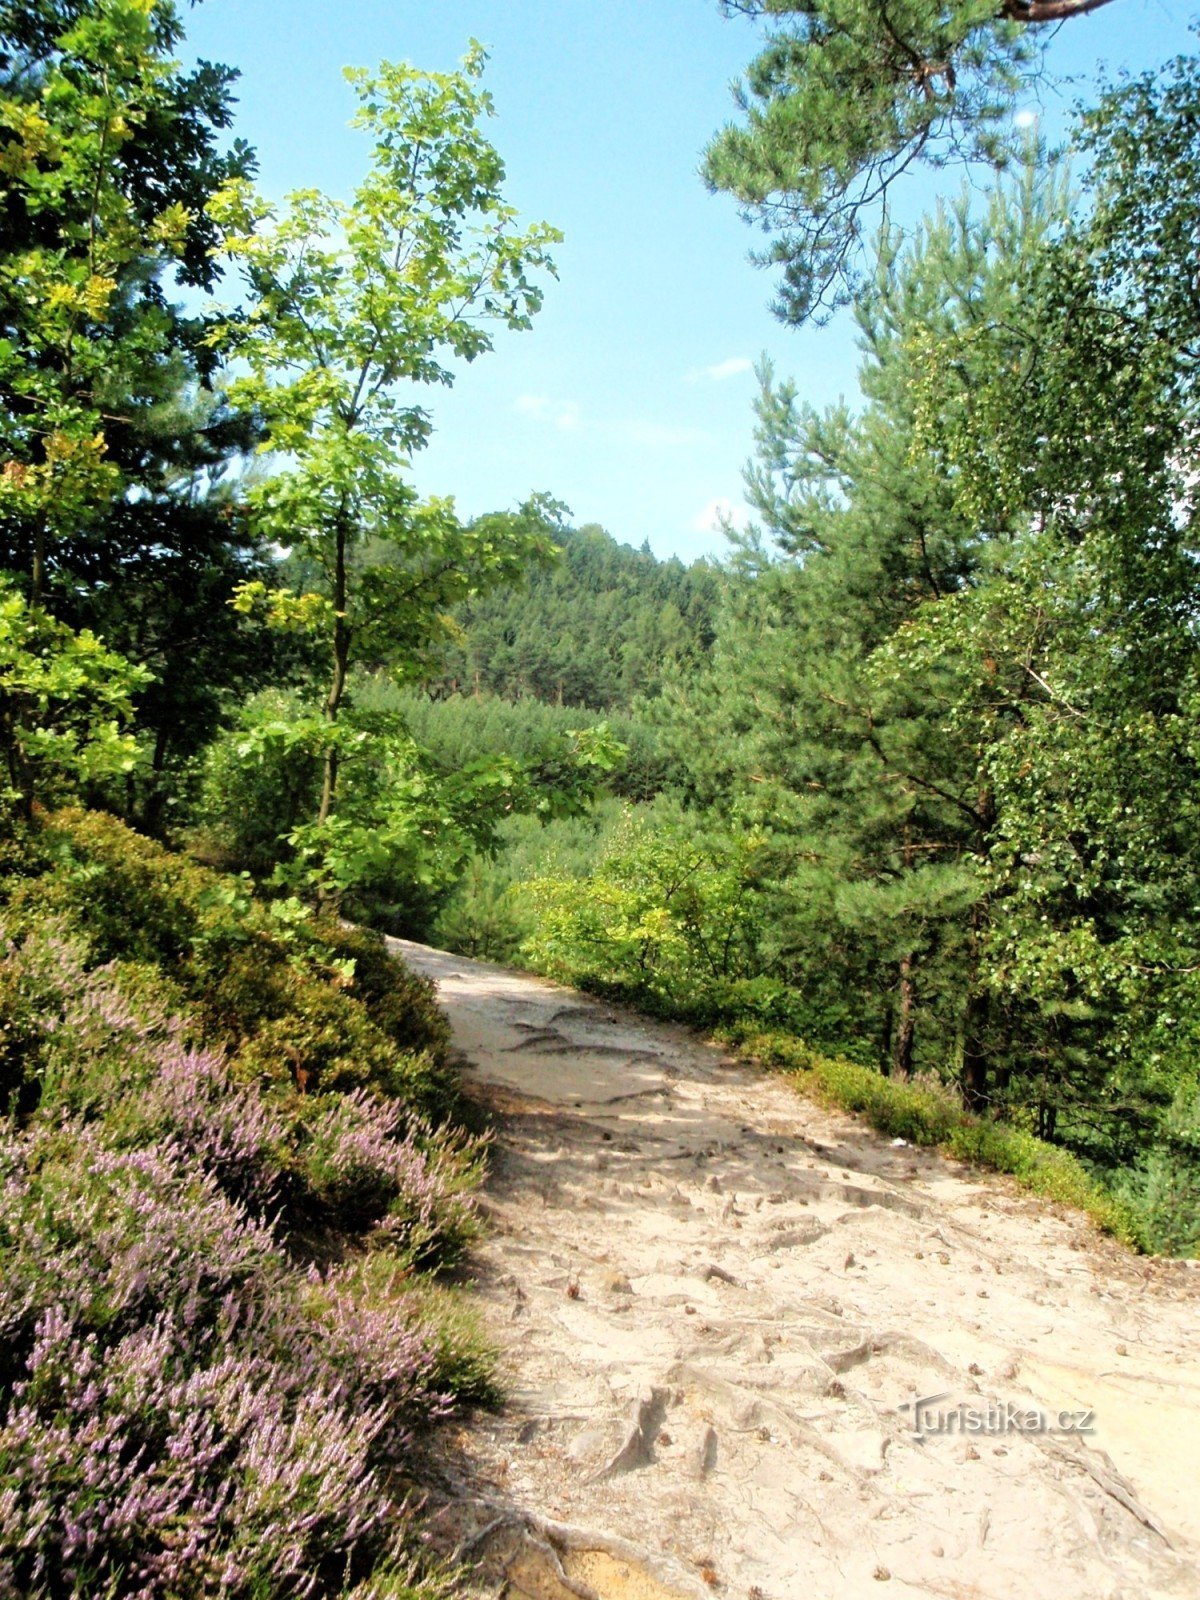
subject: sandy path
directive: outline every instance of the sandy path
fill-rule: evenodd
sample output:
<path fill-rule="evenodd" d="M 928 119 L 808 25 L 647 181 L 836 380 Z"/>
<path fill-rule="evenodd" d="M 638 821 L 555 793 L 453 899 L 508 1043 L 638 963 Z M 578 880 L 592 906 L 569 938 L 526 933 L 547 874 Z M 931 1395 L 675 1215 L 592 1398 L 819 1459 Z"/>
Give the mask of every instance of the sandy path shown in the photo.
<path fill-rule="evenodd" d="M 900 1594 L 964 1597 L 1200 1596 L 1200 1271 L 1183 1264 L 1142 1262 L 1096 1236 L 1084 1221 L 927 1153 L 897 1147 L 673 1028 L 647 1022 L 529 976 L 397 941 L 407 961 L 436 979 L 474 1092 L 498 1113 L 498 1144 L 485 1202 L 491 1230 L 475 1261 L 479 1304 L 503 1353 L 509 1405 L 462 1430 L 439 1525 L 479 1563 L 479 1593 L 536 1599 L 659 1600 L 714 1592 L 760 1600 Z M 905 1402 L 945 1394 L 939 1405 L 1095 1412 L 1091 1435 L 915 1433 Z"/>

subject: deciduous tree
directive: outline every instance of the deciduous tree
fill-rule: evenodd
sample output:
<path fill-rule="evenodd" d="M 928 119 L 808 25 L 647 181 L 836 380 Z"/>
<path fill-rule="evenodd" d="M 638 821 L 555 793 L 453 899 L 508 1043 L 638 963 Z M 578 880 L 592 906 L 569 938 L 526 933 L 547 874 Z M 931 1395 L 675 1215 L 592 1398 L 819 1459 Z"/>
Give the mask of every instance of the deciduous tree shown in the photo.
<path fill-rule="evenodd" d="M 491 348 L 494 328 L 527 329 L 543 298 L 535 276 L 551 268 L 548 250 L 559 235 L 542 223 L 523 228 L 503 197 L 504 165 L 483 131 L 493 103 L 480 83 L 485 54 L 474 44 L 458 72 L 428 75 L 400 63 L 348 74 L 361 102 L 354 124 L 373 140 L 371 170 L 348 203 L 307 190 L 292 195 L 281 214 L 241 183 L 231 185 L 211 209 L 229 235 L 226 249 L 244 275 L 248 302 L 220 330 L 244 370 L 231 387 L 233 398 L 264 421 L 265 442 L 280 468 L 253 490 L 249 506 L 259 532 L 288 550 L 317 581 L 309 589 L 248 585 L 239 602 L 248 613 L 261 608 L 276 625 L 313 631 L 323 639 L 329 661 L 322 788 L 316 823 L 324 828 L 335 814 L 342 744 L 337 727 L 354 661 L 417 676 L 448 629 L 449 608 L 473 591 L 516 577 L 530 560 L 549 550 L 545 527 L 535 514 L 501 527 L 486 519 L 464 527 L 449 500 L 420 500 L 403 470 L 429 437 L 431 421 L 414 391 L 453 382 L 455 362 L 469 363 Z"/>

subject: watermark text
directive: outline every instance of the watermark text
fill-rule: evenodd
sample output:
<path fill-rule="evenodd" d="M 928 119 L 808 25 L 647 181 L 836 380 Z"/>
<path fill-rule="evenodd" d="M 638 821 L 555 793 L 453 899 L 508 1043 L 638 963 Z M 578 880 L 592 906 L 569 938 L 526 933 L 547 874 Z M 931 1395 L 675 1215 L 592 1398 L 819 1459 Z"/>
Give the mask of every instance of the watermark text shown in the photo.
<path fill-rule="evenodd" d="M 907 1415 L 913 1432 L 922 1435 L 1004 1436 L 1013 1434 L 1048 1435 L 1089 1435 L 1095 1431 L 1095 1410 L 1082 1408 L 1048 1411 L 1026 1403 L 974 1399 L 970 1401 L 958 1400 L 949 1392 L 921 1397 L 901 1404 L 898 1409 Z"/>

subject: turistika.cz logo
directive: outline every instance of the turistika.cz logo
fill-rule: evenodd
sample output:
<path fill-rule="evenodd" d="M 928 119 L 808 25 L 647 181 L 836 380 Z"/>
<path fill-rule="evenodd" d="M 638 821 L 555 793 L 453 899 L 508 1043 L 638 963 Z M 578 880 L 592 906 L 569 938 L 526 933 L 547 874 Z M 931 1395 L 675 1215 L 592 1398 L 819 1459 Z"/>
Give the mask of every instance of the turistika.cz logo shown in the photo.
<path fill-rule="evenodd" d="M 1080 1409 L 1046 1412 L 1039 1408 L 1008 1401 L 967 1402 L 954 1400 L 950 1391 L 902 1403 L 898 1409 L 909 1414 L 912 1432 L 922 1435 L 956 1435 L 999 1436 L 1015 1434 L 1050 1435 L 1076 1434 L 1087 1435 L 1095 1431 L 1094 1410 Z"/>

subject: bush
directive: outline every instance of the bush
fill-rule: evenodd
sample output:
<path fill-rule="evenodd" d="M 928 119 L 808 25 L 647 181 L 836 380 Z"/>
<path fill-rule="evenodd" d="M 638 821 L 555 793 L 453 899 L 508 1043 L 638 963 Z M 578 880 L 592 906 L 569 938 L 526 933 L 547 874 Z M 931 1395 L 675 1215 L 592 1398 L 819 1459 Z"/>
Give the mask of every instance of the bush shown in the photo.
<path fill-rule="evenodd" d="M 334 959 L 353 961 L 352 997 L 361 1004 L 373 1022 L 403 1051 L 443 1053 L 450 1043 L 449 1023 L 436 1003 L 433 984 L 390 955 L 383 940 L 376 934 L 325 918 L 314 922 L 314 933 Z"/>
<path fill-rule="evenodd" d="M 389 1485 L 408 1468 L 412 1431 L 444 1416 L 453 1396 L 493 1398 L 492 1356 L 456 1303 L 421 1284 L 419 1269 L 455 1259 L 472 1233 L 481 1143 L 422 1115 L 453 1100 L 445 1030 L 428 985 L 389 961 L 379 940 L 251 900 L 244 887 L 136 837 L 111 817 L 63 813 L 26 841 L 0 917 L 0 1069 L 9 1118 L 0 1120 L 0 1592 L 53 1600 L 138 1592 L 149 1600 L 307 1596 L 414 1600 L 435 1591 L 410 1553 L 410 1517 Z"/>
<path fill-rule="evenodd" d="M 1163 1121 L 1162 1140 L 1137 1167 L 1123 1174 L 1117 1188 L 1120 1199 L 1132 1209 L 1153 1249 L 1171 1255 L 1200 1256 L 1200 1088 L 1188 1083 L 1180 1087 Z"/>
<path fill-rule="evenodd" d="M 37 842 L 48 870 L 14 885 L 6 918 L 13 937 L 51 917 L 81 946 L 89 968 L 114 962 L 142 967 L 158 993 L 165 982 L 207 1041 L 227 1048 L 242 1078 L 292 1084 L 306 1091 L 367 1087 L 408 1100 L 420 1114 L 441 1121 L 456 1111 L 455 1079 L 447 1063 L 448 1027 L 435 1004 L 432 985 L 390 959 L 379 936 L 308 917 L 295 902 L 258 903 L 244 881 L 219 875 L 132 832 L 115 819 L 98 813 L 63 811 L 51 817 Z"/>
<path fill-rule="evenodd" d="M 510 816 L 499 826 L 495 853 L 475 852 L 453 894 L 439 912 L 430 932 L 432 942 L 467 955 L 501 962 L 520 963 L 522 945 L 536 930 L 537 916 L 526 887 L 529 881 L 551 875 L 557 879 L 581 879 L 590 873 L 627 813 L 614 799 L 598 801 L 584 816 L 556 817 L 546 821 L 527 815 Z"/>
<path fill-rule="evenodd" d="M 475 1233 L 472 1210 L 462 1197 L 478 1180 L 479 1145 L 444 1131 L 436 1133 L 404 1117 L 401 1107 L 359 1090 L 347 1095 L 326 1095 L 305 1101 L 305 1137 L 298 1156 L 307 1191 L 322 1211 L 343 1228 L 363 1229 L 382 1222 L 378 1236 L 401 1248 L 405 1260 L 415 1264 L 456 1258 Z"/>
<path fill-rule="evenodd" d="M 537 915 L 537 926 L 522 952 L 536 969 L 570 981 L 656 997 L 670 1004 L 755 974 L 761 920 L 760 867 L 765 837 L 754 829 L 707 838 L 699 834 L 690 820 L 661 807 L 661 814 L 639 817 L 627 815 L 588 878 L 543 878 L 526 886 Z"/>
<path fill-rule="evenodd" d="M 446 1398 L 433 1386 L 437 1343 L 409 1312 L 365 1308 L 336 1272 L 314 1286 L 288 1267 L 266 1228 L 250 1222 L 190 1160 L 169 1144 L 135 1152 L 111 1152 L 94 1131 L 68 1124 L 7 1143 L 0 1160 L 4 1192 L 0 1239 L 6 1268 L 0 1290 L 4 1385 L 0 1397 L 0 1590 L 34 1596 L 83 1596 L 121 1592 L 179 1596 L 331 1593 L 398 1552 L 395 1511 L 379 1473 L 401 1453 L 413 1422 L 442 1414 Z"/>
<path fill-rule="evenodd" d="M 290 1229 L 315 1223 L 359 1232 L 387 1217 L 387 1238 L 412 1261 L 453 1258 L 474 1233 L 465 1193 L 477 1180 L 479 1145 L 426 1123 L 405 1098 L 382 1099 L 374 1089 L 339 1082 L 333 1072 L 323 1089 L 304 1092 L 287 1077 L 247 1076 L 245 1052 L 232 1057 L 188 1042 L 186 1023 L 146 998 L 132 1002 L 112 965 L 87 971 L 81 946 L 52 929 L 34 929 L 0 961 L 0 989 L 38 1009 L 39 1048 L 29 1053 L 16 1104 L 27 1117 L 36 1104 L 45 1116 L 103 1117 L 109 1141 L 130 1148 L 167 1140 L 193 1157 L 226 1194 L 257 1216 L 276 1215 Z M 380 1042 L 352 1001 L 336 996 L 360 1030 Z M 254 1037 L 257 1048 L 270 1033 L 265 1028 Z M 396 1055 L 389 1043 L 384 1068 Z"/>
<path fill-rule="evenodd" d="M 269 688 L 251 696 L 240 709 L 234 726 L 222 731 L 208 744 L 196 769 L 196 792 L 190 813 L 200 835 L 224 858 L 266 879 L 287 850 L 286 836 L 315 813 L 320 789 L 320 759 L 310 748 L 287 736 L 288 730 L 305 717 L 308 709 L 299 693 Z"/>
<path fill-rule="evenodd" d="M 352 1293 L 357 1303 L 401 1314 L 407 1325 L 421 1329 L 432 1361 L 431 1382 L 436 1389 L 482 1405 L 498 1405 L 503 1397 L 496 1378 L 497 1353 L 483 1332 L 476 1312 L 463 1289 L 413 1272 L 386 1252 L 373 1252 L 359 1257 L 344 1269 L 339 1279 L 343 1292 Z"/>

